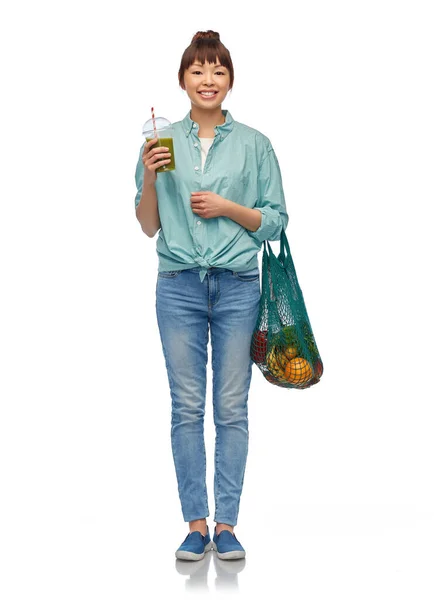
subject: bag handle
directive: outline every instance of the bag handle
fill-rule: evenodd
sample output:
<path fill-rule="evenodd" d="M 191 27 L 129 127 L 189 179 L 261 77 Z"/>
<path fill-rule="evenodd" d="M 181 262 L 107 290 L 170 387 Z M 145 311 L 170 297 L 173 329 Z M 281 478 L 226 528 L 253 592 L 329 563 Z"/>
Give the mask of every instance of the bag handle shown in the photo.
<path fill-rule="evenodd" d="M 277 258 L 282 265 L 285 269 L 289 267 L 290 261 L 290 250 L 288 241 L 285 232 L 282 227 L 280 242 L 280 252 Z M 268 247 L 268 253 L 274 254 L 268 240 L 264 241 Z M 286 252 L 286 258 L 285 255 L 285 250 Z"/>

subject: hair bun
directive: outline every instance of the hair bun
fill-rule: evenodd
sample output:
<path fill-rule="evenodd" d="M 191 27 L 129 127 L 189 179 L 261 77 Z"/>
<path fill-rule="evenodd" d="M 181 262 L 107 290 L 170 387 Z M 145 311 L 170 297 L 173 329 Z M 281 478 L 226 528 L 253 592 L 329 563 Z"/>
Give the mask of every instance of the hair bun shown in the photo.
<path fill-rule="evenodd" d="M 206 32 L 200 31 L 195 34 L 192 39 L 192 43 L 205 39 L 214 39 L 219 41 L 220 40 L 220 36 L 218 32 L 215 32 L 211 30 L 207 30 Z"/>

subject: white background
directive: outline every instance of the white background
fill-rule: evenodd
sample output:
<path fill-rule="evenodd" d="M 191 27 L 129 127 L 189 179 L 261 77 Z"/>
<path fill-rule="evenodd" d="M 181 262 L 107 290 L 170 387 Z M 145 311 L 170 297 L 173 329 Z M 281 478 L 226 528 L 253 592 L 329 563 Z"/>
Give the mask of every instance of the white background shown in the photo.
<path fill-rule="evenodd" d="M 433 202 L 433 23 L 429 2 L 345 1 L 266 2 L 175 3 L 72 1 L 4 4 L 0 15 L 2 63 L 1 124 L 1 397 L 0 594 L 4 600 L 41 596 L 46 599 L 159 598 L 194 589 L 202 595 L 236 591 L 245 598 L 256 592 L 302 599 L 332 596 L 336 599 L 433 598 L 434 521 L 432 371 L 432 222 L 428 211 Z M 198 30 L 218 30 L 235 63 L 235 85 L 223 104 L 236 119 L 268 135 L 280 163 L 289 217 L 287 237 L 324 367 L 322 382 L 302 392 L 270 386 L 255 365 L 249 399 L 249 454 L 236 534 L 248 553 L 244 561 L 220 561 L 213 552 L 197 564 L 176 561 L 174 553 L 189 530 L 182 517 L 170 444 L 171 398 L 155 313 L 156 239 L 144 236 L 134 213 L 134 174 L 141 142 L 141 126 L 150 116 L 150 107 L 172 121 L 182 120 L 192 106 L 176 80 L 182 53 Z M 211 399 L 212 371 L 209 361 L 207 411 L 205 420 L 211 535 L 214 527 L 214 430 Z"/>

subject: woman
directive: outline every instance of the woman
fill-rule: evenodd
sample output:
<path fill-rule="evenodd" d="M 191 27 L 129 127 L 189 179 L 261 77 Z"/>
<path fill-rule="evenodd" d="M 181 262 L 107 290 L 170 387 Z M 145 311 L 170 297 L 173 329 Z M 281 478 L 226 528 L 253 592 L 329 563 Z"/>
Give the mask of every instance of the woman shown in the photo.
<path fill-rule="evenodd" d="M 220 41 L 218 32 L 197 32 L 183 55 L 178 75 L 180 85 L 191 101 L 191 109 L 182 121 L 173 123 L 177 169 L 156 175 L 156 168 L 171 161 L 167 148 L 155 147 L 156 138 L 141 146 L 136 172 L 136 214 L 144 232 L 152 238 L 158 230 L 157 249 L 159 268 L 156 289 L 156 312 L 172 399 L 171 443 L 184 522 L 189 522 L 189 533 L 175 554 L 179 558 L 198 561 L 213 547 L 221 559 L 243 558 L 246 552 L 232 531 L 237 522 L 248 448 L 248 415 L 247 404 L 253 364 L 250 358 L 250 344 L 258 314 L 260 298 L 259 270 L 257 256 L 264 240 L 279 240 L 282 229 L 286 229 L 288 221 L 279 165 L 269 139 L 258 131 L 233 119 L 231 113 L 220 106 L 234 82 L 234 71 L 229 51 Z M 203 431 L 205 408 L 207 352 L 209 329 L 211 334 L 213 381 L 213 413 L 216 432 L 214 490 L 215 500 L 214 533 L 212 542 L 206 520 L 209 513 L 206 484 L 206 460 Z"/>

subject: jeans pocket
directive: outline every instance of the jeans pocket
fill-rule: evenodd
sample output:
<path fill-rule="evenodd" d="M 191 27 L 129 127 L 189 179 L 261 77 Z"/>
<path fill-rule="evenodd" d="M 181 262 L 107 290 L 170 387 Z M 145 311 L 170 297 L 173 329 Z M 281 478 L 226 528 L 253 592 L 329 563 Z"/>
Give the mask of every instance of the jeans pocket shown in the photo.
<path fill-rule="evenodd" d="M 238 279 L 242 281 L 248 282 L 257 281 L 259 278 L 259 269 L 257 266 L 255 269 L 247 271 L 241 272 L 237 272 L 233 271 L 233 275 Z"/>
<path fill-rule="evenodd" d="M 174 278 L 180 274 L 182 270 L 176 270 L 174 271 L 158 272 L 158 277 L 161 278 Z"/>

